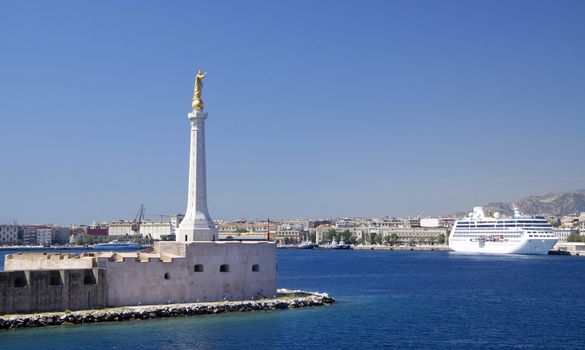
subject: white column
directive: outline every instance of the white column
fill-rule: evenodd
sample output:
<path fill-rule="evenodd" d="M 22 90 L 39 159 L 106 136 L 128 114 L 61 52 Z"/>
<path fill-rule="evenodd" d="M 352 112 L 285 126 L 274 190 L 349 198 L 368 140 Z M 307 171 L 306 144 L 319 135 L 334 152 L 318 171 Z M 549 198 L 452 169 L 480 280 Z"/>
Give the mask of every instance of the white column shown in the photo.
<path fill-rule="evenodd" d="M 176 233 L 176 240 L 180 242 L 201 241 L 215 241 L 217 238 L 217 231 L 212 220 L 209 215 L 207 205 L 206 172 L 205 145 L 205 130 L 204 125 L 208 115 L 202 111 L 192 111 L 188 116 L 191 123 L 189 177 L 188 205 L 185 215 Z"/>

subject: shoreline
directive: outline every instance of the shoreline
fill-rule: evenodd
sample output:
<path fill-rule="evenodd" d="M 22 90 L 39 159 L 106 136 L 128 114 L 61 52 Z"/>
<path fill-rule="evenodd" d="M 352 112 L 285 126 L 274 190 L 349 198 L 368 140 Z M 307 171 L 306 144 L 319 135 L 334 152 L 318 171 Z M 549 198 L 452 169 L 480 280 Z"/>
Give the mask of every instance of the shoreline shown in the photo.
<path fill-rule="evenodd" d="M 329 305 L 335 302 L 334 298 L 325 293 L 310 292 L 298 290 L 278 289 L 278 297 L 254 300 L 209 302 L 157 305 L 128 306 L 93 310 L 47 312 L 26 314 L 0 315 L 0 329 L 8 330 L 12 329 L 31 328 L 51 326 L 72 325 L 105 322 L 118 322 L 125 321 L 216 314 L 231 312 L 269 311 Z"/>
<path fill-rule="evenodd" d="M 402 246 L 368 245 L 358 245 L 356 246 L 352 246 L 348 249 L 336 249 L 320 247 L 316 247 L 311 249 L 303 249 L 306 250 L 384 250 L 407 251 L 451 251 L 448 245 L 438 245 L 430 246 L 432 245 L 410 246 Z M 295 249 L 304 250 L 295 246 L 279 246 L 278 249 Z"/>
<path fill-rule="evenodd" d="M 34 250 L 73 250 L 90 249 L 89 247 L 81 246 L 51 246 L 47 247 L 39 246 L 0 246 L 0 251 L 5 250 L 21 250 L 25 251 Z"/>

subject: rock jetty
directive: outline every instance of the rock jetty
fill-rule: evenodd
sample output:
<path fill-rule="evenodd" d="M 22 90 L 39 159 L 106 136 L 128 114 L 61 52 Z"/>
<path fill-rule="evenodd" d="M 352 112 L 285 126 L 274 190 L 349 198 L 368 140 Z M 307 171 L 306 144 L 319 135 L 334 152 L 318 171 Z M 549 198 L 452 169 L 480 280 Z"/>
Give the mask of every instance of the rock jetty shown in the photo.
<path fill-rule="evenodd" d="M 83 324 L 102 322 L 112 322 L 186 316 L 217 314 L 228 312 L 266 311 L 322 306 L 331 304 L 335 301 L 329 294 L 295 290 L 279 289 L 277 297 L 268 299 L 237 301 L 213 302 L 180 304 L 133 306 L 106 309 L 69 312 L 57 312 L 34 314 L 25 314 L 0 316 L 0 329 L 10 329 L 51 326 Z"/>

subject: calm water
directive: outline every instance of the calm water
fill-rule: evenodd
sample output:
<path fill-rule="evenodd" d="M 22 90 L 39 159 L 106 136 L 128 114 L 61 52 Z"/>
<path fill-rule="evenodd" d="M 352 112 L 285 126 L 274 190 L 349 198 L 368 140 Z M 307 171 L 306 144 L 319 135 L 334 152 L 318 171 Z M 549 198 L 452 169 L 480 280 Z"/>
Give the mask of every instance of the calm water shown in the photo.
<path fill-rule="evenodd" d="M 585 295 L 585 258 L 550 256 L 535 257 L 519 256 L 475 256 L 441 252 L 329 251 L 279 250 L 279 286 L 329 292 L 339 301 L 332 306 L 313 309 L 235 314 L 47 328 L 0 332 L 0 349 L 54 348 L 59 349 L 184 349 L 253 348 L 306 349 L 315 347 L 328 348 L 373 348 L 388 347 L 404 349 L 438 348 L 459 349 L 547 349 L 554 348 L 585 349 Z"/>

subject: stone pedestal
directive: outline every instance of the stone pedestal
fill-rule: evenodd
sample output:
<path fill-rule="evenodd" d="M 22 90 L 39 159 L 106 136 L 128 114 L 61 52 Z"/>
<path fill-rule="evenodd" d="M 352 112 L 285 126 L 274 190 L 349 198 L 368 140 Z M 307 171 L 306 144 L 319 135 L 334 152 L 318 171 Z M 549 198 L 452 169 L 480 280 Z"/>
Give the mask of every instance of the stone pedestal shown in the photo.
<path fill-rule="evenodd" d="M 206 174 L 205 141 L 205 121 L 208 115 L 202 111 L 192 111 L 188 116 L 191 123 L 189 174 L 188 204 L 185 216 L 176 232 L 176 241 L 182 242 L 201 241 L 215 241 L 217 238 L 217 231 L 213 222 L 209 215 L 207 205 Z"/>

